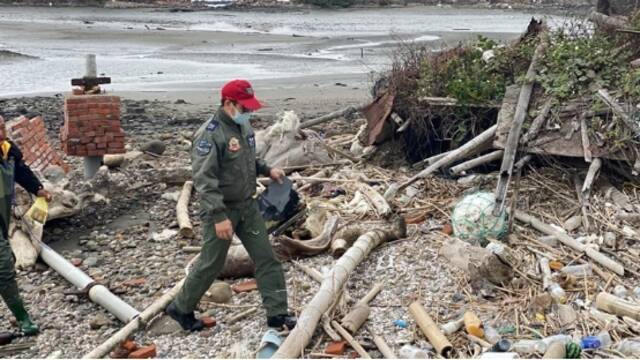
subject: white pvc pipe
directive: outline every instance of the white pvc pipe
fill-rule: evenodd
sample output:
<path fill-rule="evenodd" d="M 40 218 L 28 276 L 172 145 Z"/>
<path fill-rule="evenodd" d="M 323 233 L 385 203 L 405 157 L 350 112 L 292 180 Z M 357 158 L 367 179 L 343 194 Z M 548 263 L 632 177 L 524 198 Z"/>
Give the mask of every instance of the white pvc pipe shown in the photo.
<path fill-rule="evenodd" d="M 41 249 L 40 256 L 45 263 L 68 281 L 79 289 L 84 289 L 95 281 L 45 244 L 41 244 Z M 137 310 L 129 305 L 112 293 L 105 286 L 97 284 L 91 287 L 89 291 L 89 296 L 92 301 L 101 306 L 111 313 L 124 323 L 128 323 L 140 314 Z"/>

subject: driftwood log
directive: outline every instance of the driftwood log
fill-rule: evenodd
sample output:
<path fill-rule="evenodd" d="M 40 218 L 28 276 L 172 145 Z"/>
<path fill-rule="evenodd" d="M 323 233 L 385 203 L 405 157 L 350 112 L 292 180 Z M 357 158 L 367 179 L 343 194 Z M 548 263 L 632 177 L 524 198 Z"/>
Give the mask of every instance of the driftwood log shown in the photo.
<path fill-rule="evenodd" d="M 553 103 L 553 99 L 548 99 L 544 104 L 540 112 L 532 122 L 527 132 L 521 137 L 520 142 L 521 145 L 526 145 L 530 141 L 535 138 L 539 131 L 543 126 L 552 107 Z"/>
<path fill-rule="evenodd" d="M 330 214 L 324 225 L 322 233 L 318 236 L 309 240 L 301 240 L 293 239 L 283 235 L 278 238 L 279 243 L 286 248 L 286 251 L 292 254 L 315 255 L 327 250 L 330 247 L 332 236 L 336 229 L 338 224 L 338 217 Z"/>
<path fill-rule="evenodd" d="M 350 116 L 360 111 L 366 107 L 366 105 L 361 105 L 356 107 L 352 106 L 347 107 L 333 112 L 310 120 L 305 121 L 300 124 L 300 129 L 302 129 L 318 125 L 323 123 L 337 118 Z"/>
<path fill-rule="evenodd" d="M 594 11 L 589 15 L 589 19 L 597 25 L 604 28 L 609 29 L 614 29 L 612 30 L 628 27 L 628 22 L 627 18 L 623 17 L 615 16 L 609 16 L 605 14 L 598 12 Z"/>
<path fill-rule="evenodd" d="M 345 225 L 337 230 L 331 242 L 330 253 L 335 257 L 341 257 L 351 245 L 363 234 L 369 231 L 378 229 L 381 230 L 388 228 L 388 222 L 366 222 L 364 223 L 357 223 Z"/>
<path fill-rule="evenodd" d="M 329 274 L 324 278 L 319 290 L 299 315 L 298 325 L 291 331 L 272 358 L 296 358 L 302 355 L 312 336 L 322 315 L 330 306 L 350 275 L 359 263 L 363 261 L 373 249 L 384 242 L 406 236 L 406 225 L 400 217 L 394 224 L 390 224 L 386 231 L 376 230 L 368 232 L 358 238 L 354 245 L 338 260 Z"/>
<path fill-rule="evenodd" d="M 191 222 L 189 218 L 189 213 L 188 208 L 191 195 L 193 187 L 193 181 L 186 181 L 183 187 L 177 202 L 176 208 L 176 212 L 177 220 L 179 227 L 179 231 L 182 236 L 190 238 L 193 238 L 195 235 Z"/>

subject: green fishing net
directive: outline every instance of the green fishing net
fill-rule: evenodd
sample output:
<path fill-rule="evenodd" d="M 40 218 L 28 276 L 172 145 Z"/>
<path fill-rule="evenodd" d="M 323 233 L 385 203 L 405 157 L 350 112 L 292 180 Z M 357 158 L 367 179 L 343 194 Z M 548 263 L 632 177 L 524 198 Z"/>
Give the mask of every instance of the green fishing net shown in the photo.
<path fill-rule="evenodd" d="M 493 193 L 487 192 L 478 192 L 467 195 L 455 205 L 452 216 L 452 223 L 454 235 L 459 238 L 468 242 L 473 242 L 477 241 L 481 246 L 485 246 L 490 238 L 498 239 L 506 235 L 508 228 L 507 216 L 504 210 L 498 217 L 492 214 L 495 204 L 495 197 Z"/>

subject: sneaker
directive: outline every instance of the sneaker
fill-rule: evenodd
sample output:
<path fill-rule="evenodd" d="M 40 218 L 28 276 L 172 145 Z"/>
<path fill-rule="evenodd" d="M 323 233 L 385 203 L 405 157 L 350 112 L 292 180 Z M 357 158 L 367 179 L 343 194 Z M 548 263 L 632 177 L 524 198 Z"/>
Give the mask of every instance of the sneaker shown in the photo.
<path fill-rule="evenodd" d="M 297 322 L 297 317 L 290 315 L 278 315 L 276 316 L 268 317 L 267 322 L 268 327 L 274 328 L 282 330 L 286 327 L 286 329 L 291 330 L 296 326 Z"/>
<path fill-rule="evenodd" d="M 180 324 L 184 330 L 195 332 L 196 331 L 200 331 L 204 329 L 204 325 L 202 321 L 197 319 L 196 318 L 193 312 L 185 314 L 180 312 L 177 308 L 173 301 L 166 309 L 165 311 L 169 316 Z"/>

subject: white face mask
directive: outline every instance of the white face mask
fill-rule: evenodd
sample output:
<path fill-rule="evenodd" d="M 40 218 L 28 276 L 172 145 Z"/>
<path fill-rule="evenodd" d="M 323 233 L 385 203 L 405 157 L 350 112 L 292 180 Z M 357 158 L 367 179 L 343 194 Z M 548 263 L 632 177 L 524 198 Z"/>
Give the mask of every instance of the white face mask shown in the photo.
<path fill-rule="evenodd" d="M 236 124 L 240 125 L 248 124 L 251 117 L 251 113 L 249 112 L 242 113 L 234 106 L 235 113 L 233 117 L 232 115 L 232 119 Z"/>

